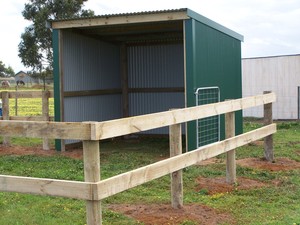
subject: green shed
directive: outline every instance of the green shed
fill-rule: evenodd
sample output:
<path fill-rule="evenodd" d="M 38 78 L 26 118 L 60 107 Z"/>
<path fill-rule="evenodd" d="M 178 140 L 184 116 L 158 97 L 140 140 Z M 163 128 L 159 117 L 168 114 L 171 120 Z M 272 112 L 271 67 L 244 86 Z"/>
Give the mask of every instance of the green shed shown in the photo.
<path fill-rule="evenodd" d="M 53 32 L 54 69 L 55 120 L 68 122 L 93 121 L 102 121 L 163 111 L 173 108 L 180 108 L 217 102 L 242 97 L 241 64 L 241 43 L 243 36 L 189 9 L 171 10 L 118 14 L 50 21 Z M 224 118 L 218 116 L 188 123 L 184 130 L 189 151 L 197 147 L 214 142 L 224 138 Z M 236 133 L 242 133 L 242 112 L 236 112 Z M 143 133 L 144 134 L 166 134 L 169 130 L 162 128 Z M 64 148 L 65 144 L 73 143 L 72 139 L 65 142 L 57 142 L 57 149 Z"/>

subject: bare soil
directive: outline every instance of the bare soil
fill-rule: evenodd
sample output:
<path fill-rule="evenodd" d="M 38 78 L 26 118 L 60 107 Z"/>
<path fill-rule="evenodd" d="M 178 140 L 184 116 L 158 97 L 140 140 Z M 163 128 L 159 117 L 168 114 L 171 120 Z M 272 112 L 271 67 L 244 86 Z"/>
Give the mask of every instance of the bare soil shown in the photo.
<path fill-rule="evenodd" d="M 110 205 L 108 209 L 115 211 L 120 212 L 146 225 L 174 225 L 189 221 L 189 222 L 193 221 L 196 224 L 211 225 L 223 223 L 236 224 L 232 217 L 228 214 L 217 211 L 204 205 L 194 204 L 189 204 L 185 205 L 180 209 L 173 209 L 170 204 L 153 204 L 149 205 L 141 204 L 134 205 L 122 204 L 118 204 L 116 205 Z"/>
<path fill-rule="evenodd" d="M 245 158 L 247 159 L 243 159 L 237 160 L 237 164 L 238 164 L 241 166 L 250 168 L 266 170 L 273 171 L 283 171 L 296 169 L 300 168 L 300 163 L 296 161 L 292 160 L 288 158 L 275 158 L 275 162 L 269 162 L 267 161 L 263 158 Z"/>
<path fill-rule="evenodd" d="M 106 206 L 111 210 L 119 212 L 123 214 L 147 225 L 161 224 L 176 225 L 188 221 L 192 221 L 196 224 L 202 224 L 207 225 L 224 223 L 235 224 L 233 217 L 230 214 L 218 211 L 207 206 L 198 204 L 186 204 L 180 209 L 174 209 L 168 204 L 136 204 L 132 205 L 128 204 L 115 204 Z M 231 185 L 227 184 L 224 177 L 210 178 L 199 177 L 195 180 L 197 184 L 195 190 L 197 192 L 205 190 L 210 195 L 230 192 L 236 190 L 260 188 L 270 184 L 242 177 L 239 177 L 236 184 Z M 52 150 L 45 151 L 38 147 L 26 147 L 12 146 L 10 147 L 0 146 L 0 155 L 32 155 L 51 156 L 60 155 L 77 159 L 82 159 L 82 149 L 74 149 L 63 152 L 58 152 L 52 149 Z M 263 159 L 251 158 L 238 160 L 237 163 L 241 166 L 272 171 L 289 170 L 300 168 L 300 163 L 287 158 L 276 158 L 275 162 L 268 162 Z M 201 165 L 205 165 L 213 163 L 220 163 L 220 161 L 214 158 L 201 163 Z M 275 180 L 273 185 L 279 185 Z"/>
<path fill-rule="evenodd" d="M 238 177 L 236 184 L 228 184 L 225 177 L 207 178 L 202 177 L 198 177 L 196 181 L 197 183 L 195 191 L 198 192 L 202 191 L 206 191 L 209 195 L 213 195 L 221 193 L 228 193 L 237 190 L 244 190 L 260 188 L 268 185 L 268 184 L 255 180 L 254 180 L 247 178 L 242 177 Z"/>
<path fill-rule="evenodd" d="M 56 156 L 60 155 L 76 159 L 82 159 L 83 157 L 83 153 L 82 149 L 74 149 L 63 152 L 60 152 L 53 149 L 47 150 L 42 150 L 42 148 L 40 147 L 27 147 L 15 146 L 11 146 L 7 147 L 7 146 L 0 145 L 0 156 L 3 155 L 31 155 L 50 156 Z"/>

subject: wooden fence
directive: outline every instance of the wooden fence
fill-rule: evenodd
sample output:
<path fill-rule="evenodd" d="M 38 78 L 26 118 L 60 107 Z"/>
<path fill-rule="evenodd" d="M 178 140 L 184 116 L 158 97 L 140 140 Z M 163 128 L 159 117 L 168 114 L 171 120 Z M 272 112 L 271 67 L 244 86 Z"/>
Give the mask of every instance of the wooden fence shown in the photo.
<path fill-rule="evenodd" d="M 53 121 L 54 117 L 49 115 L 49 98 L 53 98 L 53 91 L 13 91 L 11 92 L 3 91 L 1 92 L 0 93 L 0 97 L 2 100 L 2 117 L 0 117 L 3 120 L 9 120 L 30 121 Z M 42 100 L 42 115 L 40 116 L 18 116 L 18 99 L 22 99 L 23 98 L 41 98 Z M 15 116 L 11 116 L 10 113 L 10 103 L 9 99 L 15 99 Z M 49 141 L 48 138 L 43 138 L 43 148 L 44 150 L 48 150 L 50 149 L 49 145 Z M 9 137 L 5 137 L 3 140 L 3 144 L 7 146 L 10 145 L 10 141 Z"/>
<path fill-rule="evenodd" d="M 273 149 L 272 136 L 276 131 L 276 125 L 272 123 L 272 103 L 276 98 L 275 93 L 266 93 L 262 95 L 200 106 L 169 111 L 133 117 L 102 122 L 90 122 L 78 123 L 62 122 L 0 121 L 0 135 L 11 137 L 18 136 L 65 139 L 77 139 L 83 141 L 84 172 L 85 182 L 63 180 L 0 175 L 0 191 L 14 192 L 63 197 L 86 200 L 87 224 L 102 224 L 101 200 L 105 198 L 168 174 L 172 174 L 171 185 L 171 200 L 173 208 L 179 208 L 183 205 L 182 178 L 182 169 L 223 153 L 227 153 L 227 167 L 226 176 L 229 183 L 234 183 L 236 178 L 235 167 L 235 149 L 259 139 L 268 137 L 265 141 L 265 154 L 268 160 L 273 160 Z M 138 132 L 165 126 L 170 126 L 170 147 L 171 157 L 167 159 L 100 181 L 100 149 L 99 140 Z M 181 140 L 181 123 L 220 114 L 225 114 L 226 122 L 226 140 L 207 145 L 186 153 L 182 153 Z M 239 135 L 234 136 L 234 111 L 260 105 L 265 105 L 265 126 L 261 128 Z"/>

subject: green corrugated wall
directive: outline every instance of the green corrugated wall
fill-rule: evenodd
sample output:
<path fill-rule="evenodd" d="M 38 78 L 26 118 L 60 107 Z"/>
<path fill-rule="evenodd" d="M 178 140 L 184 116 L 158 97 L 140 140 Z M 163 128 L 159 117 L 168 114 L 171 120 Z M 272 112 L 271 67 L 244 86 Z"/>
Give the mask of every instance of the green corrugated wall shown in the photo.
<path fill-rule="evenodd" d="M 195 106 L 196 101 L 194 92 L 197 88 L 202 87 L 218 86 L 220 89 L 221 102 L 227 99 L 236 99 L 242 97 L 241 63 L 241 41 L 234 38 L 194 19 L 185 20 L 185 33 L 186 65 L 186 97 L 187 107 Z M 187 142 L 189 151 L 196 148 L 196 125 L 195 121 L 188 123 L 187 132 L 188 141 Z M 236 134 L 242 133 L 242 112 L 240 111 L 236 113 Z M 224 139 L 225 133 L 224 116 L 221 116 L 221 139 Z"/>

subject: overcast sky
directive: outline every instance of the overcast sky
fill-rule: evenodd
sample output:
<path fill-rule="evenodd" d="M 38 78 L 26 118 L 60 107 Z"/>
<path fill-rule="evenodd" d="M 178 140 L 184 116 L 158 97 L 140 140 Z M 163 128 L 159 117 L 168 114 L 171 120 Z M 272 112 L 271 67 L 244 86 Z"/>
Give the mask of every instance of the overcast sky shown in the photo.
<path fill-rule="evenodd" d="M 96 15 L 133 12 L 148 11 L 169 9 L 188 8 L 245 36 L 242 45 L 242 57 L 256 57 L 281 55 L 300 54 L 300 0 L 199 0 L 153 0 L 149 1 L 139 0 L 89 0 L 85 3 L 85 7 L 95 11 Z M 0 55 L 0 59 L 6 66 L 10 65 L 16 72 L 28 69 L 23 66 L 18 55 L 18 46 L 21 34 L 30 23 L 23 18 L 21 13 L 27 0 L 12 0 L 6 1 L 0 0 L 0 24 L 1 28 Z"/>

